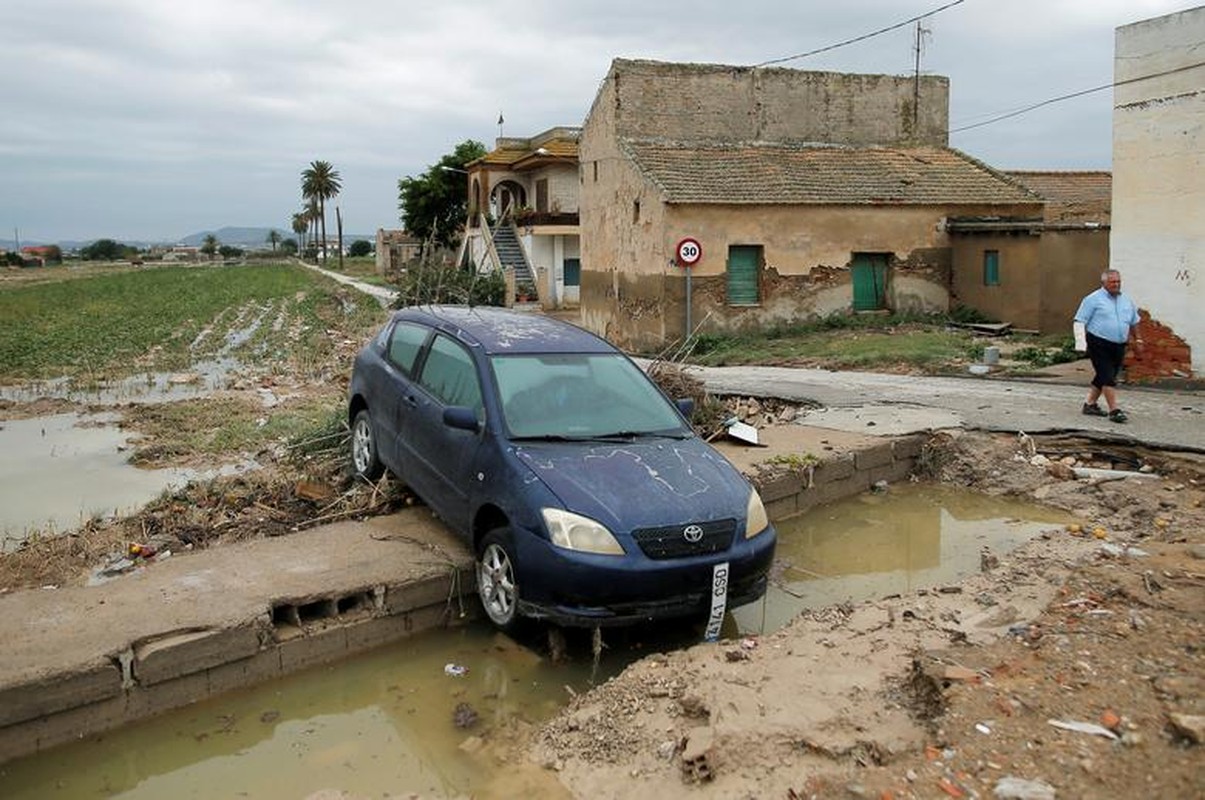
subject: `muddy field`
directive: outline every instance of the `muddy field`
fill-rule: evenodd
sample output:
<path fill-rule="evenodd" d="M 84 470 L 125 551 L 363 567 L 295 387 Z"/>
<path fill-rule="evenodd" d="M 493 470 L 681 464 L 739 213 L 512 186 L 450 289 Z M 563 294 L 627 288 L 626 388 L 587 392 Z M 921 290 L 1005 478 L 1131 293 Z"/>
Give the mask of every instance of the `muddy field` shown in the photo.
<path fill-rule="evenodd" d="M 514 752 L 555 773 L 573 796 L 585 798 L 706 797 L 1038 798 L 1123 797 L 1199 797 L 1205 795 L 1205 678 L 1200 653 L 1205 631 L 1205 516 L 1201 465 L 1152 453 L 1140 454 L 1142 463 L 1161 478 L 1074 480 L 1072 466 L 1134 467 L 1132 450 L 1112 460 L 1088 442 L 1034 440 L 969 433 L 935 440 L 928 457 L 936 478 L 987 492 L 1021 495 L 1070 511 L 1083 523 L 1045 535 L 1007 556 L 984 553 L 981 572 L 956 585 L 809 612 L 775 634 L 652 656 L 583 697 Z"/>

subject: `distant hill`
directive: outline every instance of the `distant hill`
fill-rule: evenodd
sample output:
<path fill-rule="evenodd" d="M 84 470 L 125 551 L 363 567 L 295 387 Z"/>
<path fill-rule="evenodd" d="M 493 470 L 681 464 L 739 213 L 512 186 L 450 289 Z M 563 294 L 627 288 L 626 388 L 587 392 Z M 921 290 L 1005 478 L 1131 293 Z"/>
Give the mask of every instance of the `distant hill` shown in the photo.
<path fill-rule="evenodd" d="M 241 227 L 227 226 L 214 231 L 202 231 L 182 238 L 178 243 L 188 246 L 201 246 L 207 235 L 213 234 L 221 244 L 244 248 L 252 248 L 263 247 L 272 228 L 264 227 Z M 345 232 L 343 238 L 346 246 L 360 238 L 374 243 L 376 234 L 350 234 Z M 282 238 L 294 238 L 297 236 L 291 230 L 287 231 L 282 228 L 275 228 Z M 327 235 L 330 240 L 336 239 L 337 233 L 328 224 Z"/>
<path fill-rule="evenodd" d="M 272 227 L 249 227 L 227 226 L 213 231 L 203 231 L 191 234 L 178 240 L 133 240 L 116 237 L 96 237 L 100 238 L 113 238 L 126 245 L 143 249 L 155 246 L 182 244 L 188 246 L 202 246 L 205 237 L 211 233 L 217 238 L 220 244 L 243 248 L 267 248 L 267 238 Z M 56 244 L 66 252 L 75 251 L 92 243 L 96 239 L 49 241 L 21 239 L 21 246 Z M 345 246 L 359 239 L 375 243 L 375 234 L 344 233 Z M 0 238 L 0 250 L 13 250 L 16 246 L 14 240 Z M 296 234 L 276 227 L 282 238 L 296 238 Z M 328 225 L 327 236 L 333 241 L 338 233 Z"/>

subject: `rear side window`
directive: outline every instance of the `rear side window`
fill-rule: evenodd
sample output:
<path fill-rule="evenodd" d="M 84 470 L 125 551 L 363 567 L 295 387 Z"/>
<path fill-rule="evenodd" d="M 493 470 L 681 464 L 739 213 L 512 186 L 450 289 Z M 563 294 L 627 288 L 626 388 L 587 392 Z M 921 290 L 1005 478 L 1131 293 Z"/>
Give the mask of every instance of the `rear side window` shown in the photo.
<path fill-rule="evenodd" d="M 446 336 L 436 335 L 425 361 L 419 383 L 447 405 L 464 406 L 474 409 L 480 419 L 483 409 L 480 386 L 472 359 L 464 348 Z"/>
<path fill-rule="evenodd" d="M 400 322 L 394 328 L 390 336 L 388 344 L 388 359 L 407 374 L 412 374 L 417 355 L 429 332 L 427 328 L 409 323 Z"/>

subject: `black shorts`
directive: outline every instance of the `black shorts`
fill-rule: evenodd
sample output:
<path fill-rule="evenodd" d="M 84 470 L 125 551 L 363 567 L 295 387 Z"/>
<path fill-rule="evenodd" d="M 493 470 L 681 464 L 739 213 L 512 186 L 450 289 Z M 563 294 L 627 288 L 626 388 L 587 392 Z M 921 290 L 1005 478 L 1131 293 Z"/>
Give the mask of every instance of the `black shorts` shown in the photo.
<path fill-rule="evenodd" d="M 1095 371 L 1092 385 L 1098 388 L 1116 386 L 1116 379 L 1124 360 L 1126 345 L 1098 337 L 1088 333 L 1086 337 L 1087 343 L 1087 353 Z"/>

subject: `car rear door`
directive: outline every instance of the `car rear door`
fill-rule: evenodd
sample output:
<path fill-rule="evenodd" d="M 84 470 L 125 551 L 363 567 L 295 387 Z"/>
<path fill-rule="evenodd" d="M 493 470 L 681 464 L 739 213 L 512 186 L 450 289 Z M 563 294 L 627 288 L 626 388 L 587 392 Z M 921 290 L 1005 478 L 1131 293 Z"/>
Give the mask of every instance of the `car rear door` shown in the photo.
<path fill-rule="evenodd" d="M 407 482 L 432 509 L 451 526 L 462 533 L 468 529 L 470 512 L 468 498 L 474 460 L 484 434 L 450 427 L 443 423 L 443 410 L 450 406 L 463 406 L 474 410 L 480 423 L 484 423 L 482 388 L 475 363 L 467 348 L 447 335 L 436 333 L 421 363 L 413 393 L 405 397 L 399 441 L 403 457 L 408 463 Z"/>
<path fill-rule="evenodd" d="M 374 389 L 374 396 L 370 403 L 380 411 L 374 413 L 374 424 L 378 426 L 378 439 L 382 460 L 401 481 L 409 485 L 412 471 L 399 447 L 399 440 L 412 403 L 405 400 L 415 394 L 414 376 L 419 354 L 432 333 L 430 328 L 413 322 L 399 321 L 392 329 L 387 339 L 382 361 L 382 379 Z"/>

